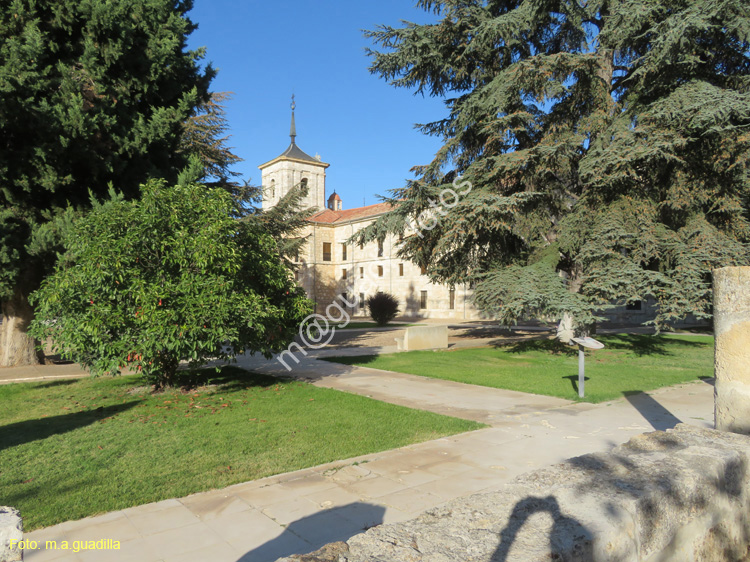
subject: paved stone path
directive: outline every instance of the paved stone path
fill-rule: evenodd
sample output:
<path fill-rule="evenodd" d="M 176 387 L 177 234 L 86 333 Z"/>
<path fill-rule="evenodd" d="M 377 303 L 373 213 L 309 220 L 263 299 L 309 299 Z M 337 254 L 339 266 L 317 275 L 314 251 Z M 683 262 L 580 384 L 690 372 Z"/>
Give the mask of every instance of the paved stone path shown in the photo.
<path fill-rule="evenodd" d="M 26 551 L 26 562 L 62 561 L 69 562 L 267 562 L 288 554 L 308 552 L 334 540 L 344 540 L 370 526 L 404 520 L 458 497 L 497 488 L 522 473 L 581 454 L 605 450 L 647 430 L 670 428 L 680 421 L 712 428 L 713 386 L 704 382 L 687 384 L 598 405 L 578 404 L 557 399 L 328 363 L 309 356 L 293 369 L 294 376 L 311 379 L 313 384 L 363 394 L 386 401 L 482 421 L 492 426 L 486 429 L 280 475 L 219 490 L 131 508 L 28 533 L 26 538 L 40 542 L 113 539 L 121 542 L 121 550 L 68 552 L 41 549 Z M 246 357 L 239 364 L 268 372 L 287 372 L 278 362 Z"/>

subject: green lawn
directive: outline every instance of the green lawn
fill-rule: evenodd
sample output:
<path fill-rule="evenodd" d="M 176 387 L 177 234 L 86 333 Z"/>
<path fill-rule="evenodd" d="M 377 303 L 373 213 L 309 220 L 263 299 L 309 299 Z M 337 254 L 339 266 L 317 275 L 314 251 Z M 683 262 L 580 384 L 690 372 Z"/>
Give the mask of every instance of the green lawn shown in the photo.
<path fill-rule="evenodd" d="M 0 385 L 0 504 L 20 508 L 26 531 L 100 513 L 228 485 L 479 428 L 480 424 L 383 403 L 363 397 L 316 387 L 300 382 L 284 381 L 228 367 L 219 374 L 212 370 L 204 372 L 194 391 L 171 391 L 154 396 L 147 393 L 136 376 Z"/>
<path fill-rule="evenodd" d="M 577 349 L 551 340 L 535 340 L 496 348 L 478 348 L 436 351 L 418 351 L 376 356 L 342 357 L 325 358 L 331 361 L 472 384 L 577 400 L 578 358 Z M 585 401 L 600 402 L 617 398 L 630 393 L 649 390 L 713 376 L 713 338 L 709 336 L 641 335 L 616 335 L 597 337 L 606 345 L 604 350 L 586 352 L 586 368 Z"/>

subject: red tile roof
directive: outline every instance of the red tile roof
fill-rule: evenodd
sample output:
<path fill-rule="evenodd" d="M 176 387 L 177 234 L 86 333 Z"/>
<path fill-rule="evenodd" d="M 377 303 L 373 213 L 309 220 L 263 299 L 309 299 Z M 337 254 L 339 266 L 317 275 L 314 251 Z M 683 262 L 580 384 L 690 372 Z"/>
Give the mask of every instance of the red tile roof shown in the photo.
<path fill-rule="evenodd" d="M 340 223 L 355 220 L 364 219 L 382 214 L 392 210 L 393 206 L 388 203 L 377 203 L 379 204 L 339 211 L 334 211 L 326 209 L 310 217 L 311 222 L 331 224 Z"/>

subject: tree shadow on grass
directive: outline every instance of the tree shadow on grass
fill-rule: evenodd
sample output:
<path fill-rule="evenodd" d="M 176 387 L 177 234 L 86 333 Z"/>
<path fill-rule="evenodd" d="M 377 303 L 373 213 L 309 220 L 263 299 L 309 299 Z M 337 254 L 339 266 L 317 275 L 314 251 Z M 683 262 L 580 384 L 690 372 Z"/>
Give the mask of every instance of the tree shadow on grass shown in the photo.
<path fill-rule="evenodd" d="M 208 368 L 193 370 L 183 370 L 177 372 L 175 387 L 186 392 L 199 387 L 212 386 L 217 386 L 226 391 L 245 389 L 256 387 L 268 387 L 277 385 L 287 381 L 288 379 L 252 372 L 229 364 L 218 369 Z"/>
<path fill-rule="evenodd" d="M 47 438 L 51 436 L 66 433 L 90 425 L 98 421 L 111 417 L 128 410 L 140 403 L 137 399 L 130 402 L 77 412 L 42 418 L 27 420 L 6 425 L 0 427 L 0 450 Z"/>
<path fill-rule="evenodd" d="M 651 355 L 673 355 L 674 353 L 668 350 L 667 346 L 678 346 L 696 348 L 711 346 L 709 343 L 676 338 L 667 338 L 663 336 L 636 334 L 616 334 L 599 337 L 605 345 L 605 349 L 628 351 L 638 356 Z M 495 347 L 501 347 L 510 353 L 546 352 L 556 354 L 571 356 L 576 356 L 578 352 L 578 347 L 565 344 L 556 339 L 536 339 L 527 341 L 517 342 L 510 346 L 500 345 Z"/>
<path fill-rule="evenodd" d="M 508 346 L 503 345 L 495 346 L 504 348 L 507 352 L 512 353 L 547 352 L 558 355 L 577 356 L 578 352 L 578 348 L 564 343 L 556 339 L 535 339 L 533 340 L 521 341 Z"/>
<path fill-rule="evenodd" d="M 81 379 L 68 379 L 52 381 L 41 383 L 36 385 L 36 388 L 49 388 L 61 386 L 65 386 L 76 383 Z"/>
<path fill-rule="evenodd" d="M 667 345 L 697 348 L 710 346 L 709 343 L 676 338 L 667 338 L 663 336 L 635 334 L 618 334 L 614 335 L 608 335 L 604 337 L 606 348 L 613 350 L 622 350 L 629 351 L 638 356 L 649 355 L 673 355 L 673 353 L 667 350 Z"/>

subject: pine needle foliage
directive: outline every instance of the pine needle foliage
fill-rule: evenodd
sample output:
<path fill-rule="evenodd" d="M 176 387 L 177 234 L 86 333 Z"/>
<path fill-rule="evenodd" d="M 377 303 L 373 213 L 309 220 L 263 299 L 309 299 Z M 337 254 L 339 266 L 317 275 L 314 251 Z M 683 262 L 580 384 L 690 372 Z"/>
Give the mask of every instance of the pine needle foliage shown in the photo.
<path fill-rule="evenodd" d="M 276 241 L 280 256 L 289 267 L 293 268 L 293 262 L 298 260 L 299 255 L 307 241 L 308 236 L 302 235 L 303 231 L 308 224 L 308 219 L 320 210 L 315 208 L 305 208 L 304 198 L 308 195 L 308 188 L 306 184 L 298 183 L 282 196 L 274 206 L 265 210 L 259 209 L 252 215 L 248 216 L 247 220 L 254 220 L 259 222 L 262 226 Z"/>
<path fill-rule="evenodd" d="M 81 213 L 90 207 L 90 193 L 100 200 L 106 198 L 111 183 L 128 198 L 138 197 L 140 185 L 152 176 L 174 180 L 188 160 L 178 153 L 183 124 L 197 106 L 207 100 L 209 84 L 214 75 L 212 67 L 200 68 L 203 50 L 187 50 L 187 38 L 196 26 L 186 15 L 192 6 L 192 1 L 154 0 L 9 0 L 0 11 L 0 266 L 0 301 L 8 299 L 18 292 L 26 294 L 54 264 L 62 240 L 49 225 L 68 212 Z"/>
<path fill-rule="evenodd" d="M 510 323 L 525 313 L 560 318 L 566 313 L 587 324 L 606 306 L 653 297 L 659 304 L 658 327 L 688 315 L 711 316 L 711 268 L 750 264 L 750 180 L 747 173 L 750 142 L 750 13 L 744 0 L 419 0 L 418 5 L 436 16 L 434 23 L 419 25 L 406 22 L 400 27 L 381 26 L 365 33 L 374 43 L 370 70 L 394 86 L 445 99 L 448 114 L 443 120 L 418 126 L 424 133 L 439 137 L 443 143 L 432 162 L 414 168 L 416 179 L 390 194 L 396 209 L 359 234 L 355 241 L 370 241 L 394 232 L 407 234 L 399 255 L 427 267 L 432 280 L 452 285 L 474 279 L 476 305 Z M 461 196 L 448 209 L 438 201 L 447 188 Z M 456 180 L 470 188 L 455 189 Z"/>
<path fill-rule="evenodd" d="M 238 172 L 231 170 L 231 166 L 243 160 L 232 152 L 232 148 L 227 145 L 230 135 L 226 134 L 229 129 L 225 105 L 232 96 L 232 92 L 212 92 L 208 100 L 197 105 L 194 113 L 185 122 L 181 139 L 181 150 L 186 153 L 197 155 L 203 167 L 203 177 L 199 178 L 202 184 L 208 181 L 227 182 L 231 178 L 239 176 Z"/>

